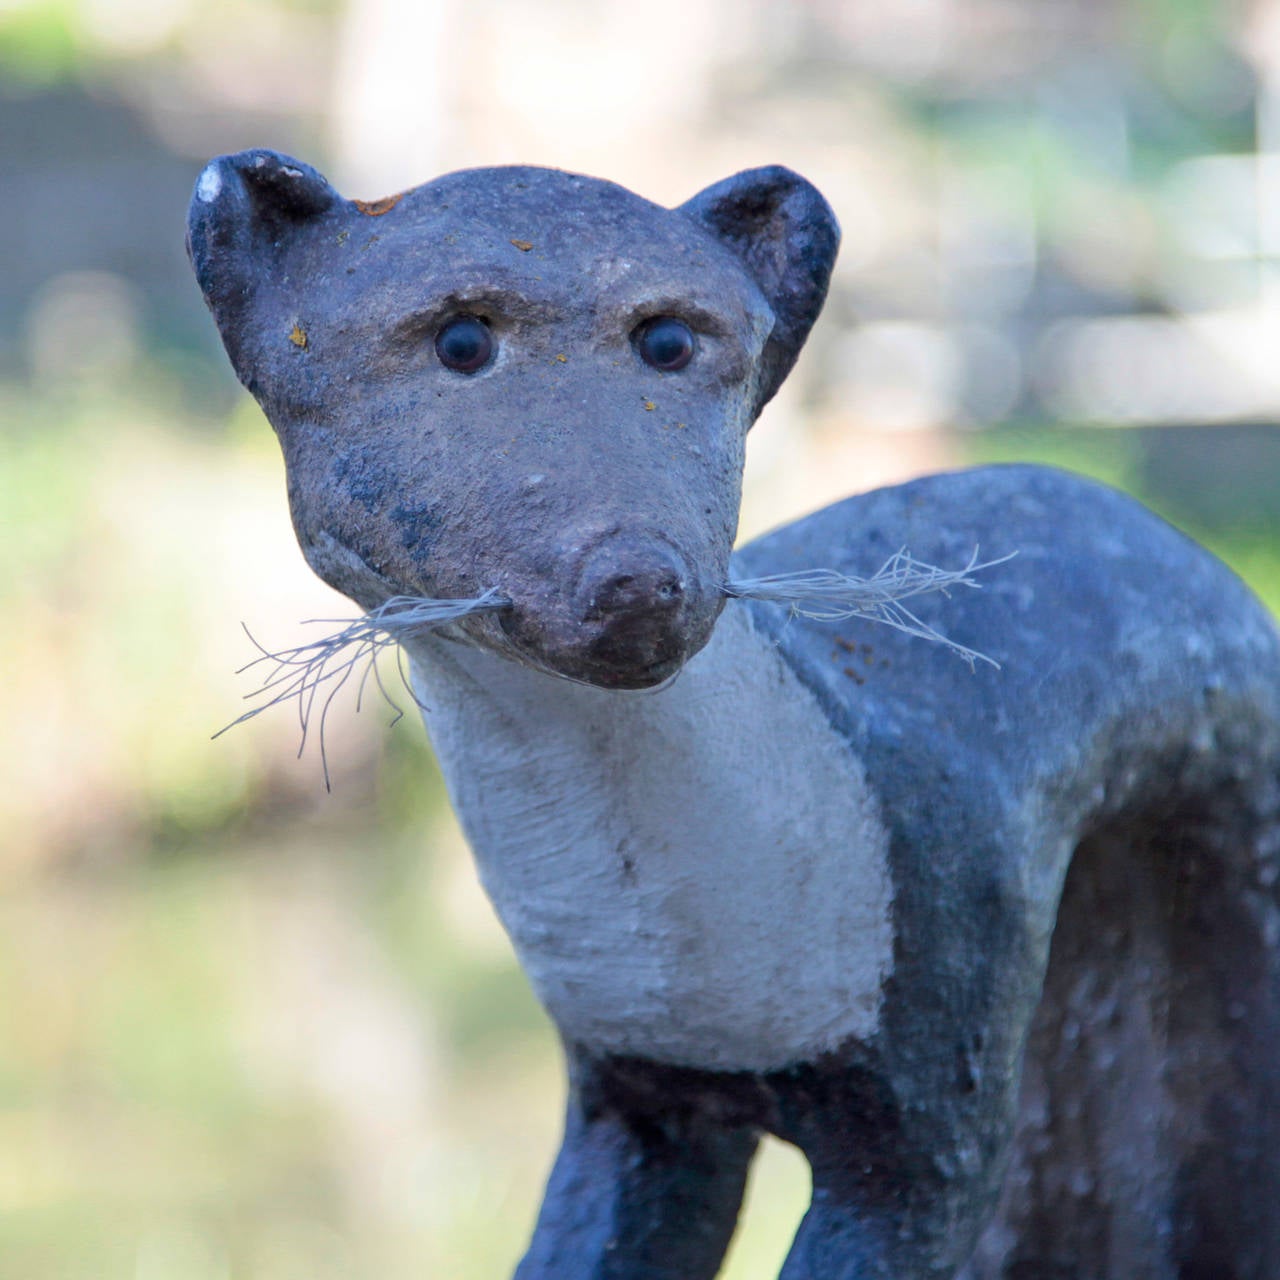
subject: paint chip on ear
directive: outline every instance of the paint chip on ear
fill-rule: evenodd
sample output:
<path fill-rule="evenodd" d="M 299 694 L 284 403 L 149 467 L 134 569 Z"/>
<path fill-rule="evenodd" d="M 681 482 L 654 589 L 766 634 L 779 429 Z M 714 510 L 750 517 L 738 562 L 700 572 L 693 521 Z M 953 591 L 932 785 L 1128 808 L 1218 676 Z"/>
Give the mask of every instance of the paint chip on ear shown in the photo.
<path fill-rule="evenodd" d="M 216 163 L 210 163 L 202 172 L 197 183 L 196 192 L 198 199 L 205 203 L 211 203 L 219 196 L 222 186 L 222 180 Z"/>
<path fill-rule="evenodd" d="M 404 192 L 371 201 L 366 201 L 358 199 L 353 200 L 352 204 L 364 215 L 376 217 L 384 215 L 396 206 L 403 199 Z"/>

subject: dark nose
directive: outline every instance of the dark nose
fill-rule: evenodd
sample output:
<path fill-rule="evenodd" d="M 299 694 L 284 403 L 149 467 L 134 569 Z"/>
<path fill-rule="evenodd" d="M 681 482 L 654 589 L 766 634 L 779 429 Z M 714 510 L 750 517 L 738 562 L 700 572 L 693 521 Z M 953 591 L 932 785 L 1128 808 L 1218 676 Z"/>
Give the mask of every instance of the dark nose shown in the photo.
<path fill-rule="evenodd" d="M 585 621 L 610 621 L 644 617 L 654 618 L 675 613 L 683 603 L 687 588 L 687 568 L 677 553 L 666 544 L 653 539 L 614 537 L 597 546 L 583 563 L 574 597 L 579 616 Z"/>

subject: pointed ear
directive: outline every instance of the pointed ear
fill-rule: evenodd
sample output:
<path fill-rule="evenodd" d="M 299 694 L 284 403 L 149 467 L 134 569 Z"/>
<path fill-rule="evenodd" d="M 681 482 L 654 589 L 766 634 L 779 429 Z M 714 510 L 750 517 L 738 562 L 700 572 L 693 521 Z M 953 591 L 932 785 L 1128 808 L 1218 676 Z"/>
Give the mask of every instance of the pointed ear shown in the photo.
<path fill-rule="evenodd" d="M 213 159 L 202 171 L 196 183 L 188 213 L 187 250 L 198 281 L 236 370 L 243 377 L 240 356 L 248 309 L 256 290 L 270 278 L 271 268 L 279 249 L 299 228 L 341 202 L 341 198 L 323 176 L 306 164 L 269 150 L 252 150 Z"/>
<path fill-rule="evenodd" d="M 757 411 L 772 397 L 790 370 L 824 302 L 840 239 L 838 220 L 820 192 L 802 177 L 783 166 L 770 166 L 741 172 L 709 187 L 678 208 L 698 222 L 740 258 L 774 311 L 776 323 L 764 349 Z"/>

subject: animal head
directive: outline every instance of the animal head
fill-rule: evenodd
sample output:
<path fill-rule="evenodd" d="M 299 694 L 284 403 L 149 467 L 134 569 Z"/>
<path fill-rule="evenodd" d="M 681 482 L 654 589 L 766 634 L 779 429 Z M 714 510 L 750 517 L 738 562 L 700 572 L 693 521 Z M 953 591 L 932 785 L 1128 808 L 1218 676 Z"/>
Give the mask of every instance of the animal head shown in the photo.
<path fill-rule="evenodd" d="M 262 405 L 283 445 L 294 524 L 306 559 L 322 578 L 369 610 L 396 595 L 456 599 L 496 590 L 510 606 L 462 623 L 473 641 L 534 666 L 604 687 L 641 688 L 661 682 L 706 643 L 718 615 L 737 521 L 746 431 L 789 371 L 823 302 L 840 235 L 834 216 L 817 189 L 783 167 L 753 170 L 725 179 L 675 209 L 662 208 L 611 183 L 555 170 L 517 167 L 463 170 L 374 204 L 342 198 L 315 169 L 271 151 L 252 151 L 215 159 L 200 175 L 190 208 L 188 245 L 195 272 L 238 376 Z"/>

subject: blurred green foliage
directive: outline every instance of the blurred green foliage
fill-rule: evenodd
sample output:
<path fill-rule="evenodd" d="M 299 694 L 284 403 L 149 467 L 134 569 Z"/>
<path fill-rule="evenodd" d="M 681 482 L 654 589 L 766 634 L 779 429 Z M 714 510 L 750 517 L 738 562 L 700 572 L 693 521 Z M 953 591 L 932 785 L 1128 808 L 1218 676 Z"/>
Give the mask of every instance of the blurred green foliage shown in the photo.
<path fill-rule="evenodd" d="M 77 37 L 76 6 L 69 0 L 59 3 L 19 6 L 0 17 L 0 68 L 17 83 L 28 86 L 52 83 L 70 76 L 81 60 Z"/>

